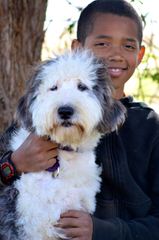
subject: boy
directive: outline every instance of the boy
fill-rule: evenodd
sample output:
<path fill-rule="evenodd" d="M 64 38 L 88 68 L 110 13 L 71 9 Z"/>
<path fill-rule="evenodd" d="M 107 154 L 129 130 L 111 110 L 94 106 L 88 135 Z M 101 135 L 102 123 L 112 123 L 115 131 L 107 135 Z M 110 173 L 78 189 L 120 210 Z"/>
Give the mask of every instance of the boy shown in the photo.
<path fill-rule="evenodd" d="M 82 12 L 78 24 L 77 39 L 72 41 L 72 48 L 90 48 L 96 55 L 104 60 L 108 66 L 108 71 L 114 86 L 114 98 L 121 100 L 127 109 L 127 119 L 123 126 L 119 129 L 118 133 L 114 132 L 104 137 L 97 148 L 97 162 L 103 166 L 101 191 L 97 197 L 97 208 L 93 217 L 84 212 L 70 210 L 62 215 L 57 226 L 63 228 L 68 238 L 76 240 L 99 240 L 103 239 L 114 240 L 143 240 L 159 240 L 159 160 L 158 162 L 159 150 L 158 146 L 159 140 L 159 118 L 151 109 L 142 104 L 133 102 L 132 98 L 124 96 L 124 85 L 132 75 L 136 68 L 140 63 L 144 55 L 144 46 L 141 45 L 142 39 L 142 26 L 140 18 L 130 4 L 122 0 L 97 0 L 88 5 Z M 24 144 L 15 152 L 10 155 L 11 158 L 15 165 L 18 172 L 37 171 L 48 168 L 48 158 L 52 159 L 50 166 L 55 162 L 55 157 L 57 153 L 56 145 L 32 135 L 31 134 Z M 30 164 L 30 156 L 32 160 Z"/>
<path fill-rule="evenodd" d="M 97 161 L 102 164 L 103 169 L 102 178 L 102 186 L 101 191 L 97 197 L 97 206 L 96 211 L 92 219 L 86 214 L 73 211 L 63 214 L 59 222 L 59 226 L 64 228 L 68 236 L 74 239 L 88 239 L 129 240 L 141 239 L 148 240 L 152 239 L 155 240 L 159 239 L 159 163 L 158 159 L 159 153 L 159 118 L 151 109 L 138 103 L 134 103 L 131 97 L 124 98 L 124 85 L 129 79 L 143 58 L 145 49 L 142 45 L 142 24 L 140 18 L 130 4 L 121 0 L 117 0 L 111 1 L 107 0 L 105 1 L 95 1 L 88 5 L 82 12 L 78 22 L 77 35 L 77 40 L 72 41 L 72 47 L 77 48 L 82 47 L 91 49 L 97 56 L 104 59 L 108 66 L 108 70 L 115 89 L 114 97 L 121 100 L 127 108 L 127 119 L 125 123 L 118 133 L 113 133 L 103 138 L 97 149 Z"/>

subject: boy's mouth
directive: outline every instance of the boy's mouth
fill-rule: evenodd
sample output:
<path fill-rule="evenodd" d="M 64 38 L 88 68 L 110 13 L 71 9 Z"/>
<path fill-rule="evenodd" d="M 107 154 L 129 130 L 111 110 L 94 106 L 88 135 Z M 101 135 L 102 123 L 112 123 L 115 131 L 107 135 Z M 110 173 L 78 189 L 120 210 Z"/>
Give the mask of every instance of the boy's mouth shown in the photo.
<path fill-rule="evenodd" d="M 108 67 L 108 72 L 111 78 L 112 77 L 120 77 L 122 73 L 126 70 L 127 70 L 127 68 L 115 67 Z"/>

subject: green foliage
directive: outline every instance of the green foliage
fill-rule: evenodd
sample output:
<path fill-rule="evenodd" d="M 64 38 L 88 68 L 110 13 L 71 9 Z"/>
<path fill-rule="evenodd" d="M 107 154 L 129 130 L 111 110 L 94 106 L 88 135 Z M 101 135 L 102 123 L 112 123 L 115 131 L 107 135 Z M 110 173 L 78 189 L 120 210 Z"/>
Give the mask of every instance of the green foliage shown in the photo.
<path fill-rule="evenodd" d="M 73 34 L 75 25 L 76 23 L 76 21 L 72 21 L 74 22 L 71 22 L 68 26 L 67 30 L 69 34 Z"/>
<path fill-rule="evenodd" d="M 155 82 L 159 83 L 159 68 L 158 71 L 151 75 L 153 81 L 157 81 Z"/>

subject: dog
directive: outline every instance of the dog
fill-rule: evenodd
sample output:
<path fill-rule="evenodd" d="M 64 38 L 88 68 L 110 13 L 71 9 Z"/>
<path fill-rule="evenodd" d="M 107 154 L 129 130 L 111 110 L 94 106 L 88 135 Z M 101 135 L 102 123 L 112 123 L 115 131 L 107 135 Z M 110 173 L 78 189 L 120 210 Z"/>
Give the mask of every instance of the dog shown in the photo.
<path fill-rule="evenodd" d="M 24 141 L 31 132 L 35 133 L 40 136 L 46 137 L 59 144 L 58 160 L 59 164 L 58 169 L 58 174 L 47 170 L 35 173 L 23 173 L 20 178 L 11 185 L 1 190 L 0 197 L 0 240 L 54 240 L 67 238 L 62 231 L 54 226 L 60 218 L 60 214 L 65 212 L 70 209 L 81 210 L 85 211 L 91 214 L 95 211 L 96 203 L 95 199 L 96 193 L 100 191 L 100 184 L 101 180 L 100 176 L 101 170 L 95 160 L 95 148 L 103 135 L 116 130 L 125 120 L 126 111 L 123 105 L 112 97 L 113 89 L 107 71 L 106 64 L 101 60 L 95 57 L 91 51 L 87 50 L 75 50 L 77 51 L 67 52 L 62 55 L 47 61 L 39 65 L 28 82 L 24 96 L 20 99 L 15 120 L 14 127 L 10 127 L 9 133 L 5 134 L 6 142 L 6 150 L 16 150 Z"/>

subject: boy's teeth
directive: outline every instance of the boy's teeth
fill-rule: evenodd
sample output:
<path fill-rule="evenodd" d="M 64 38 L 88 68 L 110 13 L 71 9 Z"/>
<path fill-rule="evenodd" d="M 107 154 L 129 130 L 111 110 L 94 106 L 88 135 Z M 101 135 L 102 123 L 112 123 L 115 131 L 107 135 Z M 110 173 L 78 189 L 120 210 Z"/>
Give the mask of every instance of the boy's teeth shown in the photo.
<path fill-rule="evenodd" d="M 109 68 L 108 71 L 111 77 L 119 77 L 122 73 L 122 69 L 120 68 Z"/>
<path fill-rule="evenodd" d="M 113 68 L 109 70 L 116 72 L 121 71 L 121 69 Z"/>

